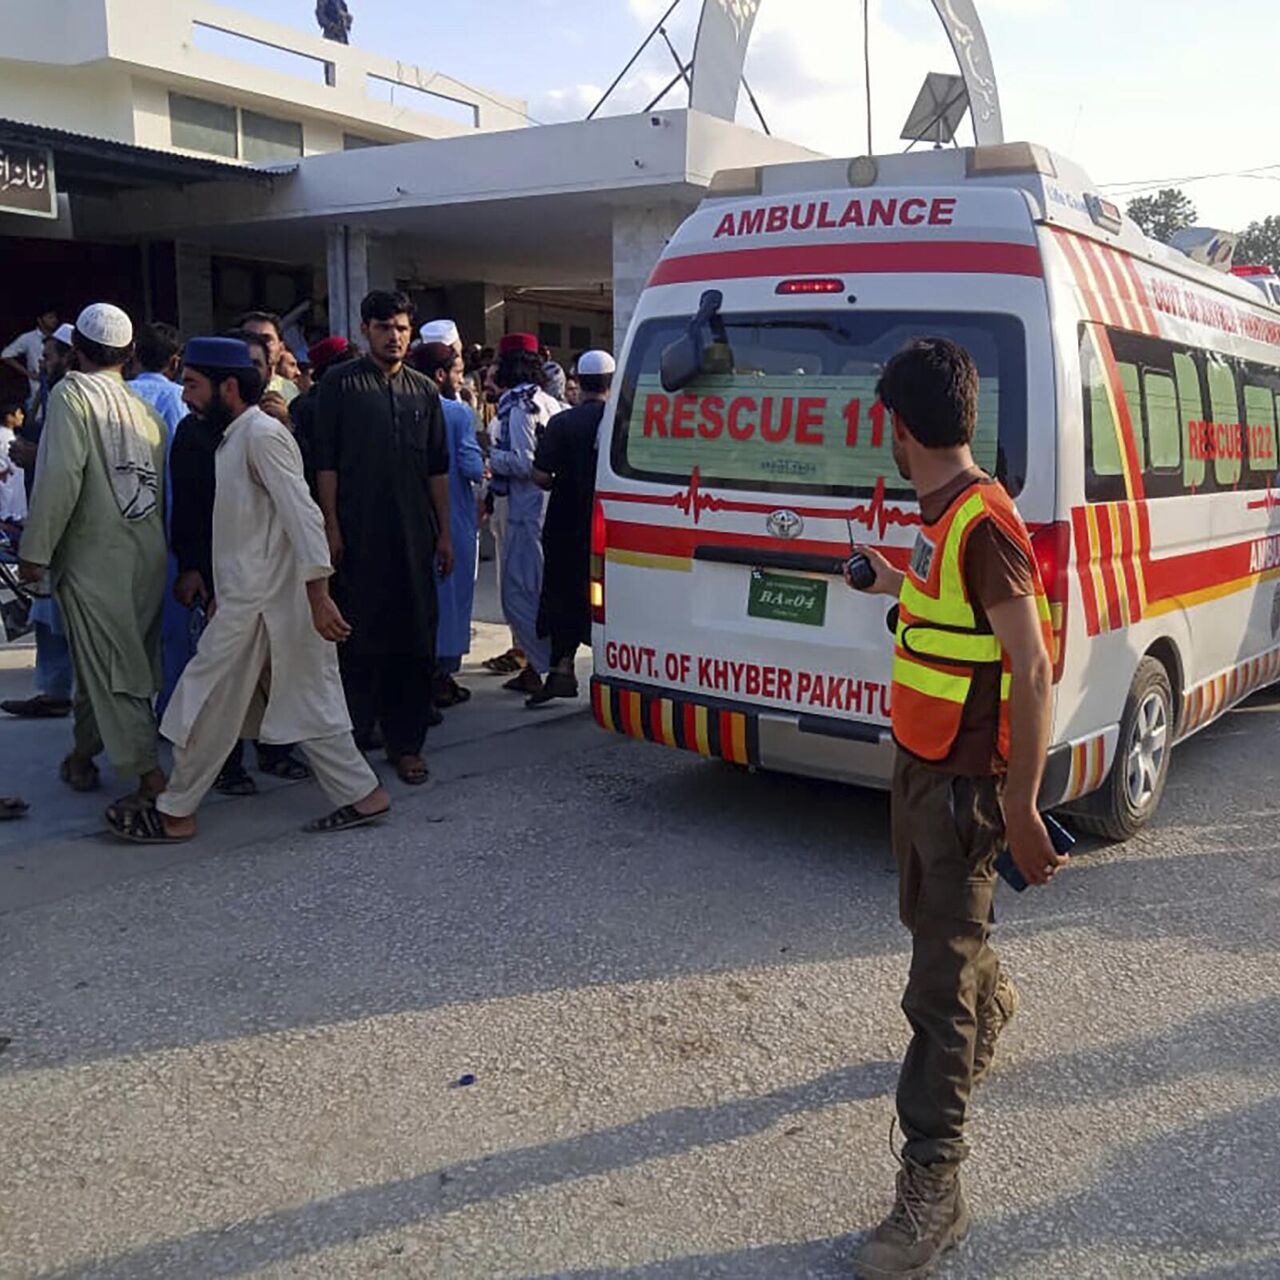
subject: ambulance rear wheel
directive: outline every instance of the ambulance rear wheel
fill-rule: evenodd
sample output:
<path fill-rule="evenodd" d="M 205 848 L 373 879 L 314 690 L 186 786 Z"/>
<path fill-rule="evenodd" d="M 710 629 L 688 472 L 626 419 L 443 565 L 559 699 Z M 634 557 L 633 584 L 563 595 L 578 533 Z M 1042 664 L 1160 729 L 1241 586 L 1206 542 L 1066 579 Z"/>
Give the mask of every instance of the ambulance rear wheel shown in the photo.
<path fill-rule="evenodd" d="M 1134 836 L 1149 823 L 1159 805 L 1167 778 L 1174 723 L 1172 690 L 1165 666 L 1150 656 L 1140 662 L 1122 715 L 1116 756 L 1107 779 L 1099 790 L 1083 799 L 1073 814 L 1078 825 L 1089 833 L 1120 843 Z"/>

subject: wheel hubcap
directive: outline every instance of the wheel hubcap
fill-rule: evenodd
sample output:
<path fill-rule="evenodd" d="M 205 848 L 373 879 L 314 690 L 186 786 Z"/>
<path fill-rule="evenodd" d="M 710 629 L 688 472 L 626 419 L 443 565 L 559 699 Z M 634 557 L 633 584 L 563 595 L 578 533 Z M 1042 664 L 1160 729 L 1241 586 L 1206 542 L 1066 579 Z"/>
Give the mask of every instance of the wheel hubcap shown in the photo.
<path fill-rule="evenodd" d="M 1136 717 L 1126 758 L 1126 789 L 1129 802 L 1136 811 L 1151 805 L 1163 769 L 1168 737 L 1168 718 L 1164 700 L 1158 692 L 1151 692 L 1142 700 Z"/>

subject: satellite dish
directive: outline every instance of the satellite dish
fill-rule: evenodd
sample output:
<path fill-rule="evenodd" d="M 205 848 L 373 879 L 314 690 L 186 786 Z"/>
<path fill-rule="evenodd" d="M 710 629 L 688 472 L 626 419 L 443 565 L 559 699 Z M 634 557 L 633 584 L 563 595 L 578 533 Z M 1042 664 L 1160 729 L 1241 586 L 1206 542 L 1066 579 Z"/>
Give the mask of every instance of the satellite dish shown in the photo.
<path fill-rule="evenodd" d="M 901 133 L 901 139 L 914 144 L 918 142 L 933 142 L 937 147 L 952 141 L 960 124 L 969 108 L 969 97 L 962 77 L 943 73 L 928 73 Z"/>

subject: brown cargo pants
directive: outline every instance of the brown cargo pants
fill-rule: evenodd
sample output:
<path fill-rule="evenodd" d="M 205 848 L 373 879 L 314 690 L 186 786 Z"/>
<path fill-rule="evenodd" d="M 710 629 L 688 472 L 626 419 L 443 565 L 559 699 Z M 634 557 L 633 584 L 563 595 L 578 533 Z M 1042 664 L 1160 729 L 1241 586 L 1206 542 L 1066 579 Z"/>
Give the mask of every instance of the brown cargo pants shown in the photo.
<path fill-rule="evenodd" d="M 1003 844 L 1004 829 L 1000 798 L 1004 780 L 997 777 L 968 778 L 942 774 L 899 750 L 892 788 L 892 839 L 899 870 L 901 919 L 913 936 L 911 967 L 902 1007 L 914 1032 L 897 1083 L 897 1109 L 905 1141 L 903 1155 L 921 1165 L 956 1169 L 968 1153 L 964 1129 L 971 1088 L 978 1011 L 992 999 L 1000 971 L 999 962 L 989 943 L 996 872 L 993 864 Z"/>

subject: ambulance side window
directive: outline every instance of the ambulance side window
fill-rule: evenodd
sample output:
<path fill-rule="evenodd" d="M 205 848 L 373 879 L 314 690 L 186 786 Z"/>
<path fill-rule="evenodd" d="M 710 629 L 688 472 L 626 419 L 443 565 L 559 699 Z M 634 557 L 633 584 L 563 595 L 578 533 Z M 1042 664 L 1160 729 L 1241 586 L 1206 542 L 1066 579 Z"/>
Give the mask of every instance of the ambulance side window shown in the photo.
<path fill-rule="evenodd" d="M 1149 446 L 1150 468 L 1152 472 L 1179 472 L 1182 464 L 1181 433 L 1178 399 L 1174 378 L 1168 373 L 1145 368 L 1143 372 L 1143 396 L 1146 430 Z"/>
<path fill-rule="evenodd" d="M 1246 473 L 1242 480 L 1242 487 L 1264 488 L 1277 471 L 1277 404 L 1280 397 L 1280 372 L 1249 363 L 1243 370 L 1243 391 Z"/>
<path fill-rule="evenodd" d="M 1199 375 L 1191 356 L 1183 352 L 1176 352 L 1173 357 L 1174 372 L 1180 407 L 1183 454 L 1183 487 L 1188 492 L 1203 487 L 1205 479 L 1205 463 L 1201 450 L 1193 448 L 1192 437 L 1196 425 L 1203 418 L 1203 406 Z"/>
<path fill-rule="evenodd" d="M 1213 457 L 1215 478 L 1219 488 L 1229 489 L 1235 486 L 1240 480 L 1242 446 L 1239 408 L 1235 371 L 1231 362 L 1216 353 L 1209 352 L 1207 356 L 1208 383 L 1212 413 L 1212 431 L 1206 442 Z"/>
<path fill-rule="evenodd" d="M 1082 381 L 1086 472 L 1086 498 L 1092 502 L 1122 501 L 1126 496 L 1119 432 L 1105 370 L 1098 354 L 1094 338 L 1085 326 L 1081 326 L 1080 360 Z"/>

